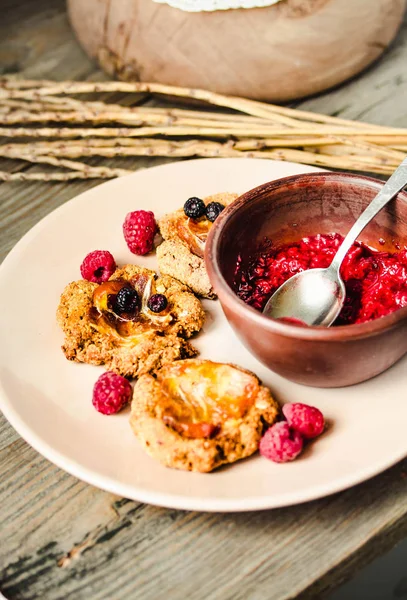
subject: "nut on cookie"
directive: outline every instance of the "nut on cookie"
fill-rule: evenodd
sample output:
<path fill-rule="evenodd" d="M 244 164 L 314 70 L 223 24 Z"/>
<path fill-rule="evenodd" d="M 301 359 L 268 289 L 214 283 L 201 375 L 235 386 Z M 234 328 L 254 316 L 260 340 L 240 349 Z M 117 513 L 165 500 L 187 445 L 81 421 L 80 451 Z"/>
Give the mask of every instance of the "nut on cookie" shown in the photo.
<path fill-rule="evenodd" d="M 195 220 L 187 217 L 182 208 L 163 217 L 159 222 L 159 228 L 164 241 L 157 249 L 157 256 L 159 268 L 161 273 L 174 277 L 191 288 L 197 294 L 203 297 L 212 298 L 216 297 L 206 271 L 203 257 L 206 240 L 212 223 L 205 217 Z M 214 202 L 218 202 L 226 206 L 237 198 L 239 194 L 231 193 L 220 193 L 204 198 L 204 203 L 207 205 Z"/>
<path fill-rule="evenodd" d="M 185 285 L 168 276 L 158 276 L 154 271 L 133 265 L 127 265 L 116 270 L 108 281 L 99 285 L 85 280 L 72 282 L 63 291 L 57 311 L 57 321 L 66 336 L 62 348 L 67 359 L 97 365 L 105 365 L 108 369 L 128 377 L 136 377 L 155 369 L 168 362 L 197 355 L 196 349 L 186 340 L 202 328 L 204 321 L 204 312 L 200 302 Z M 148 308 L 148 300 L 152 294 L 164 294 L 167 300 L 167 306 L 158 315 Z M 130 290 L 132 312 L 126 314 L 125 305 L 120 312 L 115 303 L 119 293 L 124 287 Z M 138 297 L 138 303 L 134 303 L 134 296 Z"/>
<path fill-rule="evenodd" d="M 255 375 L 234 365 L 217 363 L 208 360 L 188 359 L 165 365 L 153 374 L 142 375 L 134 387 L 130 421 L 133 431 L 147 453 L 169 467 L 191 471 L 208 472 L 225 463 L 231 463 L 251 455 L 257 451 L 264 428 L 274 423 L 279 413 L 278 405 L 267 388 L 263 386 Z"/>

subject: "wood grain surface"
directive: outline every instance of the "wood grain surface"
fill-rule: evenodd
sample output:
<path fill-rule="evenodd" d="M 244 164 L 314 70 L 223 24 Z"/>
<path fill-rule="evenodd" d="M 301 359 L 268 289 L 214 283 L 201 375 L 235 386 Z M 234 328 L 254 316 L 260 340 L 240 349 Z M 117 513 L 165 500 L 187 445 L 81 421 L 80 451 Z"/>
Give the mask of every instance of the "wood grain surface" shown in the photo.
<path fill-rule="evenodd" d="M 117 497 L 80 482 L 48 462 L 27 445 L 2 417 L 0 421 L 0 590 L 7 599 L 76 600 L 129 599 L 164 600 L 287 600 L 291 598 L 322 598 L 361 567 L 386 550 L 407 534 L 407 461 L 403 461 L 385 473 L 357 487 L 316 502 L 280 510 L 243 514 L 209 514 L 160 509 Z M 21 73 L 23 77 L 61 79 L 97 79 L 103 77 L 79 48 L 69 28 L 63 0 L 3 0 L 0 27 L 0 67 L 4 73 Z M 396 42 L 376 66 L 344 87 L 300 104 L 308 109 L 390 125 L 407 125 L 407 78 L 404 71 L 407 60 L 407 25 L 406 21 Z M 1 260 L 23 234 L 44 215 L 97 182 L 74 182 L 65 184 L 30 183 L 0 184 L 0 254 Z M 112 165 L 135 169 L 164 162 L 147 158 L 105 161 Z M 33 170 L 37 168 L 2 159 L 0 169 Z M 95 158 L 92 164 L 103 164 Z"/>
<path fill-rule="evenodd" d="M 356 0 L 288 0 L 262 9 L 189 13 L 147 0 L 67 0 L 72 23 L 82 44 L 92 56 L 96 57 L 108 72 L 117 77 L 132 80 L 154 81 L 186 87 L 205 88 L 225 94 L 244 96 L 267 101 L 285 101 L 325 90 L 353 76 L 377 58 L 393 38 L 400 23 L 406 3 L 402 0 Z"/>

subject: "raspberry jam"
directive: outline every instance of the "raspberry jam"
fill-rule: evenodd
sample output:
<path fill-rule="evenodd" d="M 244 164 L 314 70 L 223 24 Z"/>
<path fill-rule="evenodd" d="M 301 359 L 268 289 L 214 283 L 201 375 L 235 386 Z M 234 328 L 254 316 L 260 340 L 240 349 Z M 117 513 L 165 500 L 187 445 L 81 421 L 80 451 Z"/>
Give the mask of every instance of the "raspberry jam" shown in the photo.
<path fill-rule="evenodd" d="M 356 242 L 350 249 L 343 262 L 341 269 L 341 274 L 346 286 L 346 298 L 344 307 L 334 325 L 346 325 L 370 321 L 386 315 L 400 308 L 407 306 L 407 247 L 395 253 L 384 252 L 373 249 L 360 242 Z M 274 291 L 293 275 L 307 269 L 328 267 L 343 240 L 341 234 L 333 233 L 306 237 L 297 242 L 275 248 L 270 241 L 266 241 L 262 249 L 244 264 L 240 256 L 237 262 L 234 285 L 238 296 L 248 304 L 261 311 Z"/>

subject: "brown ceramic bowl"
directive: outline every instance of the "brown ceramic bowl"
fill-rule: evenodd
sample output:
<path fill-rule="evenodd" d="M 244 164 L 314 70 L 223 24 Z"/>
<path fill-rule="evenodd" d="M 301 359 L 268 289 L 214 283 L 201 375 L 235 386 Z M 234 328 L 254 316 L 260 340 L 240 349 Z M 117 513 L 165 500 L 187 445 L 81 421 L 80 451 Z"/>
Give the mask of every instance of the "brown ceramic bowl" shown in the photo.
<path fill-rule="evenodd" d="M 320 327 L 300 327 L 267 318 L 241 301 L 232 289 L 235 265 L 239 253 L 243 259 L 253 253 L 266 235 L 276 244 L 295 241 L 305 236 L 321 233 L 337 232 L 345 235 L 359 215 L 384 184 L 380 180 L 344 173 L 312 173 L 285 178 L 262 185 L 244 194 L 222 213 L 212 228 L 206 244 L 206 265 L 209 276 L 229 322 L 248 349 L 262 362 L 275 372 L 291 380 L 308 385 L 322 387 L 339 387 L 358 383 L 373 377 L 390 367 L 407 352 L 407 306 L 379 319 L 367 323 L 326 328 Z M 407 242 L 407 193 L 400 193 L 363 232 L 359 239 L 373 247 L 395 252 L 397 242 L 403 247 Z M 379 238 L 383 238 L 386 244 L 377 246 Z"/>

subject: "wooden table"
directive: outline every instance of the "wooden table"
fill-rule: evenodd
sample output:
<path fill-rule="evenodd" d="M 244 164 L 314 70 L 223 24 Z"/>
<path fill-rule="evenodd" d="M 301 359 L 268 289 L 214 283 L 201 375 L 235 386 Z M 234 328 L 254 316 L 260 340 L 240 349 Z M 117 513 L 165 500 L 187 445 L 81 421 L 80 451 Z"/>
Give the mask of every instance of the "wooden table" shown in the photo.
<path fill-rule="evenodd" d="M 319 501 L 280 510 L 243 514 L 201 514 L 155 508 L 108 494 L 81 482 L 57 468 L 39 455 L 2 419 L 0 423 L 0 589 L 8 599 L 86 599 L 201 600 L 205 599 L 280 600 L 291 598 L 321 598 L 365 564 L 400 540 L 407 532 L 407 460 L 362 485 Z M 63 0 L 3 0 L 0 30 L 0 66 L 5 74 L 17 72 L 28 78 L 73 79 L 97 79 L 103 76 L 84 55 L 72 35 L 66 17 Z M 396 42 L 380 62 L 362 76 L 337 90 L 302 103 L 302 107 L 332 114 L 396 126 L 407 126 L 407 76 L 407 20 Z M 98 182 L 74 182 L 63 184 L 36 183 L 4 184 L 0 186 L 1 233 L 0 250 L 2 259 L 25 232 L 51 210 Z M 136 159 L 124 163 L 134 169 L 159 162 L 148 159 Z M 37 169 L 2 159 L 0 169 Z"/>

